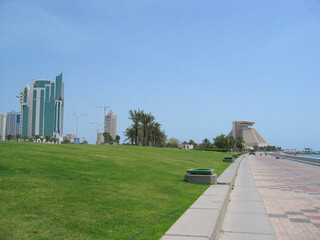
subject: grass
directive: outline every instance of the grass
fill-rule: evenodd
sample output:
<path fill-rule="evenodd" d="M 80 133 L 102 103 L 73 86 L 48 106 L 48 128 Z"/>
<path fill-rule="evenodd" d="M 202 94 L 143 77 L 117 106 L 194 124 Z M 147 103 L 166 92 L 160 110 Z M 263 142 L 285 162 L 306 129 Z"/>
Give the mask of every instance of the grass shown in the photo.
<path fill-rule="evenodd" d="M 196 199 L 207 189 L 207 185 L 190 184 L 183 181 L 186 170 L 192 168 L 214 168 L 219 176 L 230 163 L 222 162 L 223 157 L 233 155 L 228 153 L 194 151 L 145 147 L 121 146 L 63 145 L 27 143 L 17 142 L 0 142 L 0 239 L 127 239 L 148 226 L 157 219 L 173 210 L 181 203 L 180 209 L 134 239 L 159 239 Z"/>

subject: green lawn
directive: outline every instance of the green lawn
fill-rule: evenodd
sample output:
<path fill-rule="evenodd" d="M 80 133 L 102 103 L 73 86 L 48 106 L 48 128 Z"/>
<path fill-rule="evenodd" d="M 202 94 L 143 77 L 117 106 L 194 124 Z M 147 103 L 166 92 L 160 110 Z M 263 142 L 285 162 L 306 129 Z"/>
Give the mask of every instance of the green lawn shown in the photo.
<path fill-rule="evenodd" d="M 64 145 L 9 142 L 0 142 L 0 239 L 127 239 L 148 226 L 157 219 L 173 210 L 181 203 L 180 209 L 134 239 L 159 239 L 195 200 L 207 189 L 207 185 L 190 184 L 183 181 L 186 170 L 192 168 L 215 168 L 219 176 L 230 163 L 222 162 L 223 157 L 233 155 L 229 153 L 223 153 L 144 147 L 122 146 Z"/>

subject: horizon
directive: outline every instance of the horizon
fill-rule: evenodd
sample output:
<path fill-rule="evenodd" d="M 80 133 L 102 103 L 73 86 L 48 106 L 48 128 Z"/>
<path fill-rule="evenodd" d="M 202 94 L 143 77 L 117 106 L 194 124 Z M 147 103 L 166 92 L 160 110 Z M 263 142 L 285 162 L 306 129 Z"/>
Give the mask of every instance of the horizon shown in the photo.
<path fill-rule="evenodd" d="M 200 143 L 205 138 L 211 140 L 222 133 L 226 135 L 232 130 L 232 121 L 253 121 L 256 129 L 270 145 L 290 149 L 301 149 L 307 147 L 320 151 L 320 96 L 319 92 L 320 82 L 320 28 L 320 5 L 315 1 L 283 1 L 279 2 L 259 1 L 226 2 L 210 1 L 185 1 L 183 5 L 178 1 L 151 2 L 147 1 L 131 1 L 108 2 L 97 0 L 90 2 L 71 1 L 66 3 L 43 1 L 25 2 L 19 0 L 0 2 L 0 51 L 0 73 L 2 86 L 0 92 L 0 113 L 6 113 L 12 110 L 20 111 L 19 101 L 16 97 L 24 86 L 42 78 L 52 80 L 62 72 L 64 85 L 64 134 L 74 134 L 76 121 L 72 113 L 88 115 L 79 119 L 79 137 L 95 144 L 96 139 L 95 122 L 103 123 L 103 109 L 95 108 L 106 105 L 117 115 L 118 134 L 123 142 L 125 129 L 130 125 L 128 111 L 139 108 L 154 115 L 169 138 L 174 137 L 182 142 L 192 140 Z"/>

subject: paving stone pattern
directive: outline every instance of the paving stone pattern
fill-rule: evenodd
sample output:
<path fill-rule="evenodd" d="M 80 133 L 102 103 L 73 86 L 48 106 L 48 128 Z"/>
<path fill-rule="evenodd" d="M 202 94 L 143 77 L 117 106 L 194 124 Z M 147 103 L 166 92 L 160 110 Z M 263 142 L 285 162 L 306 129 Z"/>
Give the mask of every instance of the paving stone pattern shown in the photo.
<path fill-rule="evenodd" d="M 320 239 L 320 168 L 310 166 L 306 164 L 297 163 L 268 156 L 258 156 L 249 156 L 249 162 L 256 185 L 262 198 L 270 220 L 276 235 L 279 240 L 295 240 L 302 239 L 313 240 Z"/>

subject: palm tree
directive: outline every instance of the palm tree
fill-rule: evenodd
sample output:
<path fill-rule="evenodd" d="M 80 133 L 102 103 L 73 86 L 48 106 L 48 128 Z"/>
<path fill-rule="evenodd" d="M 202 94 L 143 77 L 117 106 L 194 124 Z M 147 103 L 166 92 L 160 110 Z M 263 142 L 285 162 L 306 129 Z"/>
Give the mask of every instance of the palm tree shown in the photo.
<path fill-rule="evenodd" d="M 135 138 L 135 129 L 131 126 L 132 127 L 128 127 L 125 132 L 124 134 L 127 138 L 126 137 L 125 141 L 129 140 L 129 141 L 132 146 Z"/>
<path fill-rule="evenodd" d="M 138 145 L 139 129 L 141 124 L 140 124 L 142 116 L 144 113 L 144 111 L 139 109 L 138 110 L 134 109 L 136 110 L 129 110 L 129 115 L 130 115 L 129 119 L 133 121 L 133 125 L 132 125 L 135 130 L 135 143 L 136 147 Z"/>
<path fill-rule="evenodd" d="M 230 149 L 234 149 L 234 147 L 236 143 L 236 141 L 234 137 L 232 136 L 227 137 L 229 138 L 229 145 Z"/>
<path fill-rule="evenodd" d="M 48 142 L 49 142 L 51 137 L 52 136 L 45 135 L 44 137 L 47 143 Z"/>
<path fill-rule="evenodd" d="M 151 124 L 154 120 L 155 119 L 154 116 L 151 115 L 151 113 L 145 114 L 144 112 L 141 116 L 141 120 L 143 132 L 143 146 L 147 145 L 146 144 L 147 135 L 147 131 L 148 131 Z"/>
<path fill-rule="evenodd" d="M 104 132 L 103 134 L 104 138 L 104 142 L 107 143 L 109 143 L 111 146 L 113 142 L 113 139 L 111 135 L 107 132 Z"/>
<path fill-rule="evenodd" d="M 119 145 L 120 140 L 120 136 L 118 135 L 116 135 L 115 140 L 116 144 Z"/>
<path fill-rule="evenodd" d="M 242 137 L 238 137 L 236 140 L 236 145 L 239 151 L 243 151 L 242 150 L 245 145 L 244 141 Z"/>
<path fill-rule="evenodd" d="M 156 145 L 157 147 L 161 147 L 165 146 L 165 145 L 167 138 L 167 134 L 166 136 L 165 131 L 160 131 L 157 136 L 158 136 L 157 139 Z"/>
<path fill-rule="evenodd" d="M 157 146 L 158 145 L 158 141 L 161 134 L 161 131 L 160 126 L 161 126 L 158 122 L 154 122 L 152 125 L 150 131 L 151 129 L 151 143 L 152 141 L 151 145 L 153 146 Z"/>

